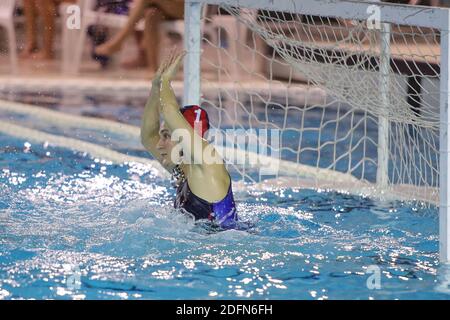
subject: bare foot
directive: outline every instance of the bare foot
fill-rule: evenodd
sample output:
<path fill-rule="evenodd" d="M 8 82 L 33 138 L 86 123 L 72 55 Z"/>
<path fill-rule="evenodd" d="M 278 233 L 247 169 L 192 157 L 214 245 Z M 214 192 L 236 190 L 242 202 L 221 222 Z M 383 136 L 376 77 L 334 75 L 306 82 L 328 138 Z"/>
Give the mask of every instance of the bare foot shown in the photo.
<path fill-rule="evenodd" d="M 99 55 L 100 56 L 109 56 L 117 52 L 121 49 L 122 45 L 121 43 L 113 39 L 109 41 L 108 41 L 103 44 L 96 47 L 95 50 L 95 54 Z"/>
<path fill-rule="evenodd" d="M 51 60 L 55 57 L 54 56 L 53 52 L 49 52 L 42 50 L 32 56 L 33 59 L 40 60 Z"/>

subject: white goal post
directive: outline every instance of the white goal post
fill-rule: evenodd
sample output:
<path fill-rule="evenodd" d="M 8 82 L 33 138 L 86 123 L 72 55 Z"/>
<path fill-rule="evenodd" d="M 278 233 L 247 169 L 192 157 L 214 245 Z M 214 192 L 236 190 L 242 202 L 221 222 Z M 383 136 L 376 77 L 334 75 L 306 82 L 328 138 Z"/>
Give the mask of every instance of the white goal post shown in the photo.
<path fill-rule="evenodd" d="M 410 195 L 412 199 L 420 199 L 420 193 L 430 194 L 429 200 L 439 206 L 440 261 L 450 262 L 450 181 L 448 173 L 450 169 L 450 141 L 448 136 L 450 127 L 449 101 L 450 83 L 449 75 L 450 51 L 450 10 L 446 8 L 401 5 L 368 1 L 323 0 L 185 0 L 185 35 L 184 42 L 187 53 L 184 66 L 184 104 L 198 104 L 203 103 L 202 52 L 205 41 L 202 32 L 204 24 L 203 5 L 217 5 L 252 32 L 250 42 L 264 41 L 273 51 L 267 55 L 254 45 L 248 45 L 248 39 L 231 39 L 227 41 L 240 41 L 250 54 L 271 62 L 265 77 L 272 87 L 278 84 L 273 68 L 276 63 L 289 69 L 287 92 L 300 83 L 293 80 L 293 73 L 301 73 L 301 79 L 310 85 L 322 88 L 335 101 L 339 101 L 336 119 L 327 121 L 328 102 L 320 106 L 322 118 L 318 130 L 319 139 L 315 152 L 317 156 L 317 170 L 325 169 L 339 171 L 362 180 L 371 180 L 365 178 L 365 170 L 373 165 L 376 169 L 376 177 L 372 182 L 376 187 L 388 190 L 396 189 L 407 194 L 410 185 L 420 191 Z M 344 140 L 339 133 L 339 120 L 351 115 L 352 127 L 342 130 L 350 140 L 348 169 L 339 169 L 339 164 L 343 157 L 336 153 L 338 142 L 327 141 L 322 143 L 319 133 L 333 122 L 336 137 L 340 143 Z M 359 139 L 364 146 L 373 143 L 376 150 L 376 159 L 367 159 L 364 148 L 364 159 L 352 168 L 353 139 Z M 308 102 L 297 108 L 290 99 L 287 105 L 279 104 L 289 118 L 291 110 L 302 113 L 303 120 L 312 103 Z M 367 25 L 368 18 L 373 16 L 373 8 L 377 9 L 380 28 L 373 32 Z M 363 136 L 367 133 L 371 120 L 377 123 L 377 142 Z M 329 154 L 334 160 L 333 164 L 325 164 L 321 152 L 332 144 L 334 149 Z M 243 70 L 261 80 L 258 74 L 239 63 L 240 56 L 230 57 Z M 295 129 L 302 139 L 311 129 L 301 122 Z M 302 145 L 300 140 L 297 150 L 297 165 L 304 153 L 311 149 Z M 353 124 L 355 117 L 361 117 L 364 129 L 358 134 Z M 235 79 L 229 79 L 233 86 L 247 87 Z M 242 14 L 242 9 L 253 11 L 254 15 Z M 221 86 L 225 86 L 224 75 L 219 75 Z M 221 44 L 212 44 L 218 50 L 222 50 Z M 236 94 L 234 105 L 241 105 Z M 284 123 L 281 130 L 291 130 Z M 430 100 L 436 100 L 436 110 Z M 216 69 L 222 71 L 225 67 L 220 66 Z"/>

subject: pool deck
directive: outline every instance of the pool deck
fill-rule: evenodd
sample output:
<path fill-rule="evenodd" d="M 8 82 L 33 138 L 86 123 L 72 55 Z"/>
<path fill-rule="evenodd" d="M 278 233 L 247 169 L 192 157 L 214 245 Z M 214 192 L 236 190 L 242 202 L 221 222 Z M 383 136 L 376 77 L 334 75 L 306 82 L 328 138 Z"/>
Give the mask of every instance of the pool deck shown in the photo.
<path fill-rule="evenodd" d="M 142 97 L 147 97 L 151 87 L 151 75 L 145 68 L 128 70 L 120 66 L 123 54 L 114 57 L 109 68 L 101 69 L 98 63 L 88 57 L 85 51 L 80 71 L 76 76 L 61 73 L 62 66 L 58 49 L 56 59 L 49 61 L 44 61 L 29 59 L 20 59 L 18 70 L 15 74 L 11 73 L 8 55 L 0 54 L 0 89 L 3 93 L 3 99 L 8 99 L 7 92 L 30 91 L 37 92 L 44 91 L 56 91 L 63 90 L 67 92 L 77 92 L 77 91 L 113 94 L 124 94 Z M 217 89 L 229 91 L 232 97 L 236 92 L 243 92 L 250 91 L 254 93 L 265 95 L 269 93 L 275 94 L 286 95 L 299 99 L 299 103 L 306 100 L 310 103 L 321 103 L 325 97 L 323 90 L 317 87 L 312 87 L 300 82 L 290 85 L 284 79 L 267 81 L 262 74 L 252 74 L 253 78 L 248 78 L 231 81 L 222 75 L 219 81 L 216 71 L 202 65 L 202 94 L 214 98 L 217 94 Z M 182 97 L 183 89 L 183 75 L 180 71 L 172 85 L 177 95 Z"/>
<path fill-rule="evenodd" d="M 0 55 L 0 82 L 2 85 L 15 83 L 17 86 L 21 81 L 24 84 L 42 81 L 41 84 L 44 85 L 48 83 L 56 82 L 65 83 L 74 81 L 75 79 L 79 80 L 106 81 L 130 81 L 138 83 L 151 83 L 151 77 L 149 73 L 146 69 L 133 69 L 129 70 L 119 67 L 116 61 L 110 67 L 103 69 L 93 60 L 87 61 L 84 59 L 80 73 L 77 75 L 69 75 L 61 73 L 61 62 L 58 55 L 56 59 L 48 61 L 43 61 L 31 59 L 19 59 L 19 63 L 18 72 L 11 74 L 9 59 L 6 55 Z"/>
<path fill-rule="evenodd" d="M 91 48 L 90 41 L 86 41 L 80 72 L 76 75 L 63 74 L 61 59 L 61 45 L 60 32 L 56 32 L 55 47 L 56 56 L 54 60 L 48 61 L 29 59 L 19 59 L 18 68 L 16 74 L 11 73 L 9 57 L 6 53 L 7 47 L 3 37 L 0 33 L 0 89 L 4 92 L 12 92 L 18 90 L 44 91 L 61 89 L 70 90 L 100 91 L 115 89 L 119 92 L 130 91 L 134 94 L 147 95 L 150 89 L 152 76 L 146 68 L 126 69 L 120 66 L 122 61 L 127 60 L 136 55 L 136 45 L 133 39 L 128 39 L 120 53 L 114 56 L 110 64 L 107 68 L 102 69 L 99 64 L 89 57 Z M 211 51 L 210 47 L 206 45 L 203 54 L 205 62 L 202 66 L 202 93 L 207 95 L 208 89 L 223 89 L 233 91 L 243 91 L 248 90 L 263 94 L 267 92 L 299 97 L 306 95 L 309 103 L 319 103 L 325 95 L 318 89 L 306 86 L 304 77 L 286 69 L 285 65 L 278 64 L 271 67 L 270 74 L 277 69 L 280 76 L 273 74 L 268 75 L 268 70 L 254 62 L 249 54 L 241 54 L 239 58 L 241 62 L 239 67 L 247 70 L 238 70 L 241 75 L 239 79 L 229 74 L 231 70 L 227 66 L 226 55 L 220 55 L 218 60 L 217 51 Z M 413 48 L 405 45 L 407 40 L 403 38 L 396 39 L 391 45 L 392 58 L 399 57 L 400 61 L 404 59 L 414 59 L 403 67 L 408 70 L 420 62 L 427 66 L 438 63 L 440 53 L 439 48 L 433 41 L 417 42 Z M 182 90 L 182 73 L 180 72 L 174 84 L 174 89 L 181 94 Z M 18 25 L 17 34 L 18 44 L 24 43 L 23 25 Z M 317 37 L 313 37 L 317 47 L 329 47 L 329 42 L 320 41 Z M 368 41 L 362 41 L 357 49 L 365 51 L 370 49 Z M 348 44 L 340 49 L 351 51 L 356 48 L 352 45 Z M 161 43 L 162 48 L 170 47 L 167 39 Z M 311 35 L 307 34 L 303 40 L 311 40 Z M 217 62 L 221 66 L 214 66 Z M 420 69 L 421 74 L 425 73 Z M 423 61 L 418 58 L 422 57 Z"/>

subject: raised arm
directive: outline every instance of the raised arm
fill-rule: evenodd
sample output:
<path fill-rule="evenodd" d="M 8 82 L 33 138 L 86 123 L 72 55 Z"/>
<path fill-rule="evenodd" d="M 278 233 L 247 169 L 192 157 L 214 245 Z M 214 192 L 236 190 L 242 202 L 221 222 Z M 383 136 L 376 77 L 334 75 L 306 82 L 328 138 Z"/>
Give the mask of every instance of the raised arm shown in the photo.
<path fill-rule="evenodd" d="M 151 91 L 150 96 L 145 106 L 142 122 L 141 129 L 141 141 L 144 147 L 151 153 L 154 158 L 164 165 L 162 159 L 161 155 L 157 149 L 157 145 L 159 140 L 160 120 L 160 82 L 160 75 L 157 73 L 152 83 L 152 87 Z M 164 167 L 168 170 L 171 168 Z"/>
<path fill-rule="evenodd" d="M 166 125 L 173 134 L 176 129 L 183 129 L 188 133 L 190 142 L 182 140 L 181 144 L 184 151 L 191 155 L 191 161 L 195 164 L 199 164 L 204 167 L 210 164 L 223 164 L 222 160 L 216 152 L 214 148 L 205 140 L 198 135 L 184 117 L 181 112 L 171 85 L 171 80 L 176 74 L 185 54 L 183 51 L 182 53 L 176 54 L 169 58 L 167 65 L 161 75 L 161 88 L 160 93 L 161 113 Z M 212 158 L 211 163 L 205 163 L 205 162 L 202 156 L 206 148 L 208 148 L 207 152 Z M 197 152 L 192 152 L 193 149 Z"/>

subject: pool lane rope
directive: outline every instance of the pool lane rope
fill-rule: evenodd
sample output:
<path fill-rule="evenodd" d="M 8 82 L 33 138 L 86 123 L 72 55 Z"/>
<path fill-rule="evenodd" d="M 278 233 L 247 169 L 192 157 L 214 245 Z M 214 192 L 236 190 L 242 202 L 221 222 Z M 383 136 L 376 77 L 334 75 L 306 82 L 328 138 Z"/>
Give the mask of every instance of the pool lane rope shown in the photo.
<path fill-rule="evenodd" d="M 28 128 L 7 122 L 0 121 L 0 132 L 26 141 L 37 143 L 47 143 L 52 146 L 64 148 L 84 153 L 88 153 L 93 157 L 112 162 L 113 164 L 132 163 L 139 163 L 148 165 L 157 170 L 158 173 L 166 172 L 157 161 L 140 157 L 131 156 L 103 147 L 99 145 L 76 139 L 57 135 L 53 135 L 48 133 L 33 129 Z"/>
<path fill-rule="evenodd" d="M 233 187 L 241 189 L 268 190 L 283 187 L 293 187 L 330 190 L 358 194 L 377 196 L 387 199 L 407 200 L 404 196 L 411 186 L 401 185 L 393 186 L 389 191 L 377 189 L 375 185 L 366 181 L 362 181 L 350 175 L 332 170 L 313 167 L 289 161 L 277 159 L 243 150 L 223 147 L 216 145 L 215 147 L 220 154 L 233 152 L 237 158 L 246 157 L 259 157 L 263 163 L 278 166 L 278 171 L 282 176 L 250 185 L 243 182 L 233 182 Z M 169 176 L 158 161 L 146 158 L 127 155 L 93 143 L 60 135 L 55 135 L 8 122 L 0 121 L 0 132 L 25 140 L 40 143 L 47 142 L 51 145 L 87 153 L 94 157 L 110 161 L 117 164 L 134 162 L 148 165 L 156 169 L 159 176 L 168 178 Z M 40 107 L 0 99 L 0 111 L 20 115 L 31 116 L 46 123 L 65 128 L 69 127 L 76 128 L 94 129 L 103 133 L 119 134 L 135 141 L 140 141 L 140 128 L 135 126 L 109 120 L 69 114 Z M 437 204 L 438 199 L 425 198 L 421 200 Z"/>
<path fill-rule="evenodd" d="M 119 134 L 136 141 L 140 141 L 140 128 L 135 126 L 104 119 L 95 118 L 69 114 L 40 107 L 10 101 L 0 100 L 0 111 L 29 116 L 39 119 L 46 123 L 65 128 L 70 127 L 77 128 L 94 129 L 103 133 Z M 332 179 L 336 179 L 345 180 L 351 183 L 357 183 L 361 181 L 356 178 L 333 170 L 322 169 L 300 164 L 290 161 L 281 160 L 247 151 L 238 149 L 224 147 L 216 145 L 215 148 L 222 154 L 231 150 L 238 158 L 245 157 L 258 157 L 264 163 L 273 164 L 278 166 L 279 172 L 288 175 L 299 175 L 310 178 L 315 177 L 323 171 L 323 174 Z M 248 161 L 251 163 L 257 163 L 257 161 Z M 141 158 L 147 160 L 149 159 Z"/>
<path fill-rule="evenodd" d="M 29 116 L 45 121 L 47 123 L 61 127 L 74 126 L 79 128 L 94 129 L 100 131 L 104 131 L 121 134 L 131 138 L 140 137 L 140 128 L 126 124 L 98 118 L 88 117 L 64 113 L 63 112 L 51 110 L 41 107 L 24 104 L 10 101 L 0 100 L 0 111 Z"/>

